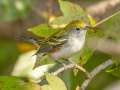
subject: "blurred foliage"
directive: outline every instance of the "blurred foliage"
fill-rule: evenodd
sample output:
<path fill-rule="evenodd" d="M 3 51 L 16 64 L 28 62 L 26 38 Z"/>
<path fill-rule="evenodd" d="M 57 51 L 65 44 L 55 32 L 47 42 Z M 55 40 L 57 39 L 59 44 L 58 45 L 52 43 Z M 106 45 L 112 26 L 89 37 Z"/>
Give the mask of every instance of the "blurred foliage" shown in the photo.
<path fill-rule="evenodd" d="M 17 42 L 17 46 L 20 52 L 20 53 L 24 53 L 30 51 L 34 49 L 36 49 L 35 45 L 25 42 Z"/>
<path fill-rule="evenodd" d="M 17 77 L 7 76 L 0 76 L 0 90 L 40 90 L 40 86 L 36 84 L 32 83 L 27 83 L 21 79 Z"/>
<path fill-rule="evenodd" d="M 21 19 L 27 15 L 30 10 L 31 6 L 31 0 L 0 0 L 0 20 L 3 21 L 11 21 L 19 19 Z"/>
<path fill-rule="evenodd" d="M 96 29 L 96 33 L 94 33 L 89 30 L 87 34 L 86 40 L 86 44 L 82 50 L 71 57 L 74 61 L 83 65 L 88 71 L 92 71 L 95 67 L 107 60 L 111 58 L 113 58 L 117 64 L 115 64 L 111 66 L 106 70 L 104 70 L 95 77 L 89 85 L 87 89 L 88 90 L 102 90 L 108 85 L 112 82 L 119 79 L 120 75 L 120 68 L 119 63 L 120 59 L 119 55 L 113 55 L 106 53 L 100 52 L 95 49 L 89 47 L 89 45 L 88 41 L 92 38 L 96 37 L 104 40 L 105 39 L 110 40 L 114 42 L 119 42 L 120 35 L 120 26 L 119 28 L 120 20 L 120 11 L 101 21 L 95 24 L 95 20 L 91 17 L 78 5 L 73 3 L 66 0 L 58 0 L 60 6 L 60 10 L 61 10 L 63 15 L 56 18 L 48 23 L 39 25 L 29 29 L 27 30 L 39 37 L 47 38 L 48 39 L 58 33 L 62 34 L 61 35 L 61 37 L 64 33 L 59 33 L 67 29 L 71 30 L 70 29 L 74 27 L 84 27 L 86 24 Z M 85 80 L 85 74 L 75 69 L 72 70 L 68 70 L 59 75 L 59 77 L 51 75 L 52 74 L 46 74 L 45 76 L 47 83 L 42 84 L 42 90 L 69 90 L 73 90 Z M 9 21 L 24 17 L 28 12 L 30 10 L 31 0 L 1 0 L 0 3 L 0 11 L 4 11 L 4 13 L 0 13 L 1 17 L 0 18 L 3 21 Z M 12 66 L 19 54 L 15 42 L 11 42 L 7 41 L 6 42 L 2 41 L 0 43 L 0 73 L 2 73 L 7 70 L 11 64 Z M 46 56 L 41 59 L 41 66 L 35 70 L 36 69 L 33 69 L 34 65 L 34 61 L 28 61 L 32 59 L 36 60 L 35 59 L 37 58 L 27 57 L 30 55 L 26 54 L 25 54 L 21 65 L 27 66 L 22 68 L 20 73 L 18 69 L 18 73 L 13 75 L 19 76 L 20 77 L 21 72 L 24 73 L 22 72 L 29 74 L 29 76 L 26 75 L 26 78 L 31 78 L 33 77 L 29 77 L 30 75 L 36 77 L 37 79 L 41 80 L 41 74 L 45 73 L 43 72 L 48 71 L 48 63 L 53 63 L 50 58 Z M 21 89 L 30 90 L 37 90 L 41 88 L 37 84 L 29 83 L 31 82 L 26 82 L 19 78 L 7 76 L 1 76 L 0 79 L 0 89 L 3 90 L 17 90 Z M 42 64 L 46 64 L 46 67 L 42 68 Z M 28 71 L 24 72 L 25 70 L 29 70 L 32 71 L 28 73 Z M 37 88 L 34 88 L 34 84 L 35 86 L 37 85 Z M 59 68 L 57 66 L 55 69 Z M 20 66 L 20 62 L 19 64 L 18 66 Z M 15 70 L 16 68 L 17 66 L 15 66 Z M 20 58 L 18 61 L 19 62 Z"/>
<path fill-rule="evenodd" d="M 118 11 L 118 12 L 114 14 L 109 17 L 108 17 L 102 21 L 97 23 L 95 27 L 96 27 L 97 31 L 100 33 L 104 33 L 104 36 L 101 37 L 103 38 L 106 39 L 104 38 L 109 39 L 109 36 L 111 40 L 112 39 L 114 41 L 118 42 L 120 37 L 120 25 L 119 27 L 120 20 L 120 16 L 119 18 L 120 14 L 120 11 Z"/>
<path fill-rule="evenodd" d="M 115 43 L 119 42 L 120 40 L 119 41 L 120 35 L 120 25 L 119 27 L 120 21 L 120 16 L 119 18 L 120 14 L 120 11 L 117 12 L 109 17 L 100 22 L 97 23 L 95 27 L 96 27 L 98 33 L 102 34 L 103 32 L 103 34 L 104 35 L 100 36 L 97 34 L 96 33 L 96 37 L 99 37 L 102 39 L 111 41 Z M 112 74 L 116 76 L 119 76 L 120 68 L 119 70 L 120 58 L 119 54 L 116 54 L 115 56 L 114 52 L 111 56 L 111 57 L 113 61 L 114 63 L 115 61 L 116 67 L 112 68 L 110 68 L 114 70 L 110 70 L 109 73 L 111 71 Z"/>
<path fill-rule="evenodd" d="M 109 74 L 110 73 L 115 76 L 120 78 L 120 65 L 115 66 L 117 65 L 113 65 L 106 70 Z"/>
<path fill-rule="evenodd" d="M 19 52 L 16 45 L 14 41 L 10 41 L 6 40 L 7 41 L 1 40 L 0 41 L 0 74 L 4 73 L 8 71 L 9 73 L 9 69 L 12 65 L 13 68 L 14 61 L 15 62 L 19 54 Z"/>

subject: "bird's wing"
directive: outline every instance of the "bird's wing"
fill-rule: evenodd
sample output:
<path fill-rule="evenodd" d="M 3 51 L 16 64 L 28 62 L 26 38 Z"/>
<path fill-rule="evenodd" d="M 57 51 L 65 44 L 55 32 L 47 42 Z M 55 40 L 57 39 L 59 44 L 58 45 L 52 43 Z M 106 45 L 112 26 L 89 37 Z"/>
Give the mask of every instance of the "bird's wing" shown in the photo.
<path fill-rule="evenodd" d="M 32 37 L 27 40 L 32 43 L 38 47 L 38 49 L 36 53 L 33 55 L 37 55 L 36 64 L 35 62 L 34 68 L 38 67 L 39 65 L 40 67 L 40 61 L 42 57 L 51 52 L 55 50 L 60 48 L 65 42 L 66 44 L 67 39 L 65 37 L 61 36 L 57 37 L 59 36 L 55 37 L 52 37 L 48 39 L 37 39 Z"/>

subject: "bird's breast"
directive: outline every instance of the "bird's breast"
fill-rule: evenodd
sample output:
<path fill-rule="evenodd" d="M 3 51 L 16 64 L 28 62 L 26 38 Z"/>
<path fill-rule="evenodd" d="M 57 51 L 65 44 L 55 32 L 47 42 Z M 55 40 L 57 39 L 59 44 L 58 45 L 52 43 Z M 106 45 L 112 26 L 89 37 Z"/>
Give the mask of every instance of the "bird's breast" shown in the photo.
<path fill-rule="evenodd" d="M 71 45 L 71 50 L 74 52 L 76 52 L 80 50 L 83 46 L 85 41 L 84 38 L 80 39 L 82 38 L 72 37 L 69 41 L 70 47 Z"/>
<path fill-rule="evenodd" d="M 71 56 L 73 54 L 79 51 L 80 51 L 84 44 L 85 40 L 83 39 L 81 39 L 74 37 L 70 38 L 69 38 L 67 43 L 62 46 L 59 50 L 51 54 L 54 59 L 58 59 L 62 57 L 62 58 L 66 58 Z"/>

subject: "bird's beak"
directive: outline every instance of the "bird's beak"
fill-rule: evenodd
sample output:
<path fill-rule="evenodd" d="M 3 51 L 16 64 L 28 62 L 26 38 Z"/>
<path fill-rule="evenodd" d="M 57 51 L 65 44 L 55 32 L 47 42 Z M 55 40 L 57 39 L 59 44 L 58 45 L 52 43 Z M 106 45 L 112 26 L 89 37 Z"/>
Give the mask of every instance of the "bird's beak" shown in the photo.
<path fill-rule="evenodd" d="M 86 25 L 85 30 L 89 30 L 93 32 L 96 32 L 95 28 L 91 26 L 87 26 Z"/>
<path fill-rule="evenodd" d="M 90 29 L 90 30 L 95 33 L 97 31 L 93 28 Z"/>

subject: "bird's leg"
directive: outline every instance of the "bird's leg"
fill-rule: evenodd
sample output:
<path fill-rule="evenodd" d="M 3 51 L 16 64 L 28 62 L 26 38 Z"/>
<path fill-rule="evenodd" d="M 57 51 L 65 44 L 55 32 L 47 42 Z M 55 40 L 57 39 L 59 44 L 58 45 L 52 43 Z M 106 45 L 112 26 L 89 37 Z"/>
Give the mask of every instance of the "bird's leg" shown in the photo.
<path fill-rule="evenodd" d="M 64 67 L 64 71 L 66 68 L 66 64 L 59 60 L 53 60 L 56 62 L 60 64 Z"/>
<path fill-rule="evenodd" d="M 79 63 L 79 65 L 74 62 L 74 61 L 70 59 L 66 59 L 66 60 L 75 65 L 75 69 L 77 67 L 79 69 L 86 75 L 86 78 L 91 78 L 91 76 L 89 72 L 81 65 Z"/>

